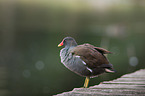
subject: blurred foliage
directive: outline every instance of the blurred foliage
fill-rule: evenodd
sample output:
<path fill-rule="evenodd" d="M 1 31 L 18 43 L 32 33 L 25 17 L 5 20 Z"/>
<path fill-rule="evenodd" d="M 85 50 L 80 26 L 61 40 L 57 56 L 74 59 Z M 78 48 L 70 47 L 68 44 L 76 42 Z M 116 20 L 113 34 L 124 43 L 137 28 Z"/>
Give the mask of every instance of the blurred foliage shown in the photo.
<path fill-rule="evenodd" d="M 1 96 L 46 96 L 59 93 L 65 91 L 71 90 L 75 87 L 81 87 L 85 79 L 81 77 L 70 71 L 62 65 L 60 61 L 59 54 L 60 48 L 57 48 L 57 46 L 65 36 L 70 36 L 74 37 L 79 44 L 88 43 L 105 48 L 115 53 L 107 56 L 112 64 L 113 64 L 118 73 L 112 74 L 105 74 L 97 78 L 91 79 L 90 85 L 98 84 L 103 81 L 107 80 L 111 80 L 119 77 L 124 74 L 138 70 L 145 67 L 144 63 L 144 59 L 145 55 L 143 54 L 145 47 L 144 39 L 145 33 L 145 0 L 108 0 L 110 1 L 102 0 L 60 0 L 62 1 L 56 0 L 1 0 L 0 3 L 0 57 L 0 84 L 1 88 L 0 93 Z"/>

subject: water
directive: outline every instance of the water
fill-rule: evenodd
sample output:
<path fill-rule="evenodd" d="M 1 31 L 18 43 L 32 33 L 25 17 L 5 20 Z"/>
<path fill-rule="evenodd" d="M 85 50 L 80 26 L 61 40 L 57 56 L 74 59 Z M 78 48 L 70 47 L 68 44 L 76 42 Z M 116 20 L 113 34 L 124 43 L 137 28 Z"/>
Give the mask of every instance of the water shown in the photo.
<path fill-rule="evenodd" d="M 98 14 L 95 9 L 89 10 L 91 9 L 85 10 L 82 9 L 78 12 L 77 10 L 67 9 L 62 7 L 58 8 L 58 7 L 33 4 L 29 3 L 15 3 L 8 5 L 10 10 L 7 9 L 4 5 L 9 3 L 2 3 L 1 1 L 2 8 L 0 11 L 1 16 L 0 21 L 1 21 L 0 30 L 0 70 L 0 74 L 1 88 L 0 95 L 5 96 L 46 96 L 60 93 L 61 92 L 72 90 L 74 88 L 83 86 L 84 80 L 85 78 L 81 77 L 70 71 L 61 64 L 59 54 L 60 48 L 56 47 L 62 40 L 65 36 L 71 36 L 75 38 L 78 44 L 88 43 L 105 48 L 114 53 L 107 56 L 110 61 L 114 66 L 117 72 L 113 74 L 104 74 L 101 76 L 91 79 L 90 86 L 92 86 L 106 80 L 112 80 L 119 77 L 124 74 L 128 73 L 133 72 L 139 69 L 145 68 L 144 61 L 145 37 L 144 39 L 145 34 L 144 29 L 145 11 L 141 8 L 136 7 L 129 9 L 127 14 L 126 11 L 118 11 L 112 10 L 105 14 L 101 13 Z M 81 5 L 80 8 L 84 8 Z M 139 18 L 140 15 L 143 18 Z"/>

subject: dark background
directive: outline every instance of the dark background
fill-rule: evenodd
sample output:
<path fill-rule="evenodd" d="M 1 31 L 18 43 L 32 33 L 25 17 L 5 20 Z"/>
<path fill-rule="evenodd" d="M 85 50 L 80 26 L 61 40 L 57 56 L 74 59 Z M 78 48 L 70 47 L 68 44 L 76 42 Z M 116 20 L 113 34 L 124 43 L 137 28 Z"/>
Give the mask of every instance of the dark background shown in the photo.
<path fill-rule="evenodd" d="M 113 64 L 118 73 L 112 74 L 104 74 L 96 78 L 91 79 L 90 86 L 92 86 L 106 80 L 112 80 L 118 78 L 122 75 L 128 73 L 133 72 L 139 69 L 143 69 L 145 66 L 144 61 L 145 53 L 144 55 L 145 43 L 145 0 L 108 0 L 110 1 L 102 0 L 37 0 L 1 0 L 0 3 L 0 96 L 47 96 L 57 94 L 62 92 L 71 90 L 77 87 L 82 87 L 84 82 L 85 77 L 81 77 L 70 71 L 62 65 L 60 61 L 59 52 L 62 49 L 56 46 L 61 42 L 64 37 L 69 36 L 74 37 L 78 44 L 89 43 L 101 47 L 113 52 L 113 54 L 107 56 L 112 64 Z"/>

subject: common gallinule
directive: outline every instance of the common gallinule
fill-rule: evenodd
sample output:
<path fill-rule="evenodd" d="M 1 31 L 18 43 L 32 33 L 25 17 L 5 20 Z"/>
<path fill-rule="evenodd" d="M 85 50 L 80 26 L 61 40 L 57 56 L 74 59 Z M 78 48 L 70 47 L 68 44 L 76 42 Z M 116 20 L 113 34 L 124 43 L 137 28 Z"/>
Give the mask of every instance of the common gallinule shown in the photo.
<path fill-rule="evenodd" d="M 88 87 L 89 79 L 95 77 L 96 77 L 101 74 L 107 72 L 107 73 L 114 72 L 112 64 L 110 64 L 108 60 L 104 55 L 104 54 L 108 54 L 112 52 L 108 51 L 105 49 L 97 47 L 94 46 L 89 44 L 77 45 L 76 41 L 71 37 L 65 37 L 61 43 L 57 46 L 59 47 L 64 45 L 65 46 L 60 52 L 61 62 L 70 70 L 81 76 L 82 76 L 86 77 L 84 85 L 84 88 L 86 88 Z"/>

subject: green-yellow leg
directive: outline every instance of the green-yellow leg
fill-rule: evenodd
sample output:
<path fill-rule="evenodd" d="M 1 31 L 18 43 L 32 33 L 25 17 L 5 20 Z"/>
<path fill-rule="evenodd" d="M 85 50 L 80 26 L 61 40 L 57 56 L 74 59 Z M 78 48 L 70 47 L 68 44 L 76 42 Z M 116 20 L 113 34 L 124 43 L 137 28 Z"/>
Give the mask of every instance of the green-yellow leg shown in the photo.
<path fill-rule="evenodd" d="M 84 84 L 84 88 L 87 88 L 89 83 L 89 79 L 91 78 L 87 77 L 86 78 Z"/>

